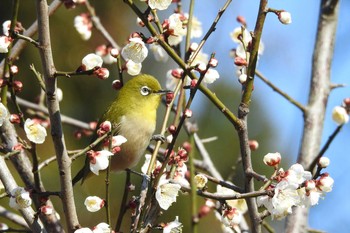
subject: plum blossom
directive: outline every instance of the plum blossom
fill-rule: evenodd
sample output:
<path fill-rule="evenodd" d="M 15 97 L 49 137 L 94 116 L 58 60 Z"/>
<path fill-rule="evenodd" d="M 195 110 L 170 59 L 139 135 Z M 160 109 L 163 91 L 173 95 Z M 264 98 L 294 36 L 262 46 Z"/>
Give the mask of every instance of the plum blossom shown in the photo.
<path fill-rule="evenodd" d="M 226 200 L 226 201 L 229 206 L 238 210 L 243 214 L 247 212 L 248 208 L 245 199 L 236 199 L 234 200 Z M 238 192 L 236 192 L 234 190 L 224 187 L 220 185 L 217 185 L 217 189 L 216 194 L 223 195 L 234 195 Z M 232 183 L 230 182 L 226 182 L 230 184 Z"/>
<path fill-rule="evenodd" d="M 122 48 L 121 54 L 125 60 L 131 60 L 136 63 L 140 63 L 144 61 L 148 54 L 148 50 L 144 43 L 140 37 L 129 38 L 129 43 Z"/>
<path fill-rule="evenodd" d="M 110 151 L 104 150 L 100 150 L 102 151 L 89 151 L 87 154 L 90 160 L 90 169 L 94 174 L 99 175 L 99 171 L 101 170 L 105 170 L 108 167 L 109 163 L 109 157 L 114 155 Z"/>
<path fill-rule="evenodd" d="M 96 48 L 95 53 L 100 56 L 103 60 L 104 63 L 108 64 L 112 64 L 117 62 L 117 58 L 111 54 L 111 53 L 119 50 L 113 50 L 113 48 L 111 46 L 101 45 Z"/>
<path fill-rule="evenodd" d="M 5 36 L 9 36 L 9 31 L 11 24 L 11 20 L 6 20 L 2 25 L 3 29 L 3 33 Z"/>
<path fill-rule="evenodd" d="M 23 209 L 28 207 L 31 206 L 32 202 L 30 195 L 31 194 L 22 187 L 17 187 L 10 191 L 10 199 L 9 204 L 11 208 L 18 209 Z"/>
<path fill-rule="evenodd" d="M 127 73 L 132 76 L 136 76 L 136 75 L 140 74 L 142 67 L 142 63 L 135 63 L 135 62 L 131 60 L 127 60 L 127 61 L 125 65 Z"/>
<path fill-rule="evenodd" d="M 175 219 L 175 220 L 166 224 L 163 229 L 163 233 L 178 233 L 182 232 L 182 228 L 183 226 L 181 222 L 179 222 L 178 217 L 177 215 Z"/>
<path fill-rule="evenodd" d="M 246 28 L 242 27 L 237 27 L 230 33 L 231 39 L 235 42 L 239 44 L 242 44 L 243 42 L 244 47 L 247 47 L 250 42 L 252 39 L 252 37 L 250 33 Z"/>
<path fill-rule="evenodd" d="M 89 212 L 96 212 L 100 210 L 105 204 L 105 201 L 99 197 L 97 196 L 89 196 L 85 199 L 84 204 Z"/>
<path fill-rule="evenodd" d="M 305 171 L 302 165 L 297 163 L 295 164 L 294 164 L 289 168 L 287 172 L 287 176 L 285 178 L 288 182 L 288 183 L 296 188 L 298 188 L 304 181 L 313 179 L 312 178 L 312 176 L 311 172 L 307 171 Z"/>
<path fill-rule="evenodd" d="M 318 164 L 318 166 L 322 168 L 324 168 L 328 167 L 330 163 L 330 159 L 327 157 L 323 156 L 319 159 Z"/>
<path fill-rule="evenodd" d="M 208 181 L 208 179 L 205 175 L 201 174 L 197 174 L 194 178 L 194 180 L 195 184 L 198 189 L 203 189 L 206 185 Z"/>
<path fill-rule="evenodd" d="M 203 80 L 203 82 L 207 84 L 211 84 L 217 80 L 220 76 L 217 70 L 210 68 L 209 68 L 205 74 Z"/>
<path fill-rule="evenodd" d="M 95 68 L 96 67 L 101 67 L 103 63 L 103 61 L 101 57 L 93 53 L 91 53 L 87 55 L 82 59 L 82 62 L 83 70 L 91 70 Z"/>
<path fill-rule="evenodd" d="M 93 26 L 89 15 L 85 13 L 79 15 L 74 18 L 74 26 L 77 31 L 83 40 L 88 40 L 91 38 L 92 32 L 91 30 Z"/>
<path fill-rule="evenodd" d="M 141 166 L 141 170 L 143 174 L 147 174 L 147 171 L 150 164 L 152 155 L 150 154 L 145 154 L 145 161 L 142 167 Z M 152 173 L 156 168 L 160 168 L 162 165 L 157 159 L 155 168 L 152 169 Z"/>
<path fill-rule="evenodd" d="M 9 114 L 7 109 L 1 102 L 0 105 L 0 126 L 2 126 L 2 125 L 7 118 L 8 118 Z"/>
<path fill-rule="evenodd" d="M 345 108 L 340 106 L 336 106 L 335 108 L 334 106 L 332 113 L 332 117 L 333 121 L 334 121 L 339 125 L 341 125 L 347 123 L 349 120 L 349 115 Z"/>
<path fill-rule="evenodd" d="M 179 44 L 182 40 L 184 35 L 186 35 L 186 29 L 182 21 L 183 17 L 184 19 L 183 15 L 177 13 L 173 13 L 169 18 L 167 22 L 168 22 L 168 31 L 169 35 L 168 40 L 169 45 L 174 46 Z"/>
<path fill-rule="evenodd" d="M 37 120 L 33 120 L 28 118 L 25 122 L 24 125 L 24 129 L 27 137 L 30 141 L 35 143 L 37 144 L 41 144 L 44 142 L 47 135 L 46 128 L 41 125 L 40 124 Z"/>
<path fill-rule="evenodd" d="M 0 36 L 0 53 L 8 53 L 8 48 L 12 41 L 13 40 L 9 37 L 5 36 Z"/>
<path fill-rule="evenodd" d="M 280 163 L 281 159 L 281 157 L 280 153 L 276 152 L 277 153 L 269 153 L 265 155 L 263 161 L 266 165 L 271 166 L 276 166 Z"/>
<path fill-rule="evenodd" d="M 148 0 L 148 4 L 151 9 L 164 10 L 165 10 L 169 7 L 172 2 L 172 0 Z"/>
<path fill-rule="evenodd" d="M 325 175 L 324 173 L 318 181 L 317 179 L 317 182 L 316 187 L 320 190 L 324 192 L 331 192 L 333 187 L 334 182 L 333 178 L 331 178 L 326 172 Z"/>
<path fill-rule="evenodd" d="M 111 227 L 106 223 L 102 222 L 100 223 L 93 228 L 93 233 L 109 233 L 113 232 L 111 230 Z"/>
<path fill-rule="evenodd" d="M 158 201 L 159 206 L 163 209 L 166 210 L 171 206 L 173 202 L 176 202 L 176 198 L 181 187 L 179 184 L 174 184 L 170 183 L 170 180 L 166 179 L 166 176 L 164 175 L 160 178 L 155 196 L 157 201 Z"/>

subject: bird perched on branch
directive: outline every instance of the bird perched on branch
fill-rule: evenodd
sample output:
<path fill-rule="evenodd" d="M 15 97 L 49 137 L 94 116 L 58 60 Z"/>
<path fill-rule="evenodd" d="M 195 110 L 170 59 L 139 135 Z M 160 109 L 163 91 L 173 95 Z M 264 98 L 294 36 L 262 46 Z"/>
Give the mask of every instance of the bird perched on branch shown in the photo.
<path fill-rule="evenodd" d="M 160 85 L 156 78 L 150 75 L 142 74 L 133 78 L 124 85 L 120 90 L 116 98 L 107 109 L 100 119 L 98 126 L 103 122 L 110 121 L 113 129 L 116 129 L 116 135 L 123 135 L 127 140 L 121 147 L 121 151 L 111 157 L 110 167 L 111 171 L 118 172 L 136 166 L 146 149 L 151 139 L 156 127 L 156 111 L 161 100 L 161 96 L 170 91 L 162 90 Z M 90 160 L 87 156 L 84 166 L 73 179 L 73 185 L 80 180 L 84 181 L 85 178 L 91 173 L 90 168 Z M 95 131 L 94 141 L 98 136 Z M 100 148 L 101 146 L 96 147 Z"/>

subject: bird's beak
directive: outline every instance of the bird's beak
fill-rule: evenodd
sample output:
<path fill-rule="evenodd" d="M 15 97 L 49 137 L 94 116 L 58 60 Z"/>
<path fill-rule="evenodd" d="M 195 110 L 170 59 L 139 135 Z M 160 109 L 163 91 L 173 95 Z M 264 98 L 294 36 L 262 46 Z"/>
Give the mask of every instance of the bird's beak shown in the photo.
<path fill-rule="evenodd" d="M 161 95 L 165 95 L 165 94 L 173 92 L 170 90 L 157 90 L 159 91 L 154 91 L 153 93 Z"/>

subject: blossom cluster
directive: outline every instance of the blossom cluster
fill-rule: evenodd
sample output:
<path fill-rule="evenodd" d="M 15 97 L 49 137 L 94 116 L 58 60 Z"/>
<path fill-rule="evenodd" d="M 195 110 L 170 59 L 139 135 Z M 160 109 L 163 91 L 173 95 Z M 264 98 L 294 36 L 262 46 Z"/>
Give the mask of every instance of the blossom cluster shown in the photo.
<path fill-rule="evenodd" d="M 296 206 L 307 207 L 318 204 L 320 198 L 324 196 L 326 193 L 331 191 L 333 186 L 334 181 L 327 172 L 319 175 L 321 176 L 314 178 L 310 171 L 305 171 L 302 165 L 297 163 L 292 165 L 286 172 L 282 168 L 277 171 L 281 159 L 281 155 L 278 153 L 270 153 L 264 156 L 264 162 L 266 165 L 275 167 L 277 173 L 272 177 L 271 184 L 265 189 L 271 191 L 271 195 L 260 196 L 256 199 L 259 206 L 264 206 L 270 213 L 273 219 L 282 219 L 292 212 L 292 207 Z M 323 156 L 319 161 L 318 166 L 323 169 L 329 165 L 329 159 Z"/>

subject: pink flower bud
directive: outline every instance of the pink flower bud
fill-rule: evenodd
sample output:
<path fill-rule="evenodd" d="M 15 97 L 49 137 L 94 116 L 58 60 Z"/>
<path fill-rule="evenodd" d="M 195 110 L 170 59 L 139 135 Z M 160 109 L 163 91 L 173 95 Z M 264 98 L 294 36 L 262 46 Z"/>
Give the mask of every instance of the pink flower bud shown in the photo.
<path fill-rule="evenodd" d="M 174 98 L 174 93 L 173 92 L 169 92 L 167 93 L 166 94 L 166 104 L 170 104 Z"/>
<path fill-rule="evenodd" d="M 180 79 L 182 77 L 183 71 L 182 69 L 174 69 L 171 71 L 171 75 L 175 78 Z"/>
<path fill-rule="evenodd" d="M 52 206 L 44 205 L 45 206 L 41 206 L 40 209 L 41 213 L 45 214 L 46 215 L 51 215 L 53 212 L 53 208 Z"/>
<path fill-rule="evenodd" d="M 277 14 L 279 21 L 283 24 L 288 24 L 292 23 L 291 13 L 290 15 L 290 13 L 283 10 L 283 11 L 278 12 Z"/>
<path fill-rule="evenodd" d="M 237 19 L 237 22 L 243 25 L 246 25 L 246 19 L 242 16 L 237 16 L 236 21 Z"/>
<path fill-rule="evenodd" d="M 93 71 L 93 74 L 99 78 L 100 79 L 104 80 L 108 78 L 109 76 L 109 70 L 106 68 L 98 68 L 98 69 Z"/>
<path fill-rule="evenodd" d="M 91 121 L 93 122 L 89 122 L 89 127 L 91 130 L 95 130 L 97 126 L 97 122 L 95 121 Z"/>
<path fill-rule="evenodd" d="M 23 149 L 23 144 L 19 143 L 18 142 L 15 146 L 14 145 L 12 149 L 13 151 L 18 150 L 19 151 Z"/>
<path fill-rule="evenodd" d="M 281 161 L 281 157 L 280 153 L 276 152 L 277 153 L 269 153 L 265 155 L 263 161 L 266 165 L 271 166 L 277 166 Z"/>
<path fill-rule="evenodd" d="M 175 125 L 171 125 L 168 127 L 168 131 L 170 134 L 174 134 L 176 131 L 176 126 Z"/>
<path fill-rule="evenodd" d="M 19 124 L 21 120 L 19 115 L 17 114 L 11 114 L 9 120 L 12 124 Z"/>
<path fill-rule="evenodd" d="M 112 85 L 113 89 L 118 90 L 120 90 L 122 87 L 123 86 L 120 80 L 114 80 L 112 83 Z"/>
<path fill-rule="evenodd" d="M 201 206 L 199 210 L 198 217 L 201 218 L 207 216 L 212 210 L 209 206 L 205 205 L 204 205 L 202 206 Z"/>
<path fill-rule="evenodd" d="M 258 149 L 259 145 L 258 141 L 254 140 L 250 140 L 248 141 L 249 145 L 251 151 L 256 151 Z"/>
<path fill-rule="evenodd" d="M 111 152 L 114 154 L 116 154 L 120 152 L 121 151 L 121 147 L 120 146 L 116 146 L 112 148 Z"/>
<path fill-rule="evenodd" d="M 192 79 L 190 85 L 191 88 L 195 88 L 197 85 L 198 80 L 196 79 Z"/>
<path fill-rule="evenodd" d="M 317 188 L 324 192 L 328 192 L 332 191 L 332 189 L 334 182 L 333 178 L 330 177 L 328 173 L 324 173 L 324 175 L 323 173 L 321 177 L 317 182 Z"/>
<path fill-rule="evenodd" d="M 16 93 L 17 92 L 21 92 L 23 88 L 23 83 L 21 81 L 15 80 L 13 83 L 13 87 Z"/>
<path fill-rule="evenodd" d="M 187 151 L 185 152 L 190 152 L 192 148 L 190 143 L 186 141 L 182 144 L 182 147 Z"/>
<path fill-rule="evenodd" d="M 0 88 L 1 88 L 7 85 L 8 84 L 7 80 L 0 78 Z"/>
<path fill-rule="evenodd" d="M 236 66 L 247 66 L 248 63 L 247 63 L 246 59 L 242 58 L 237 56 L 236 58 L 235 56 L 234 63 Z"/>
<path fill-rule="evenodd" d="M 218 60 L 215 58 L 211 58 L 209 62 L 210 67 L 214 67 L 213 68 L 217 67 L 218 63 Z"/>
<path fill-rule="evenodd" d="M 98 130 L 97 131 L 98 136 L 102 136 L 102 135 L 106 134 L 106 133 L 111 131 L 112 126 L 110 121 L 105 121 L 101 123 Z"/>

